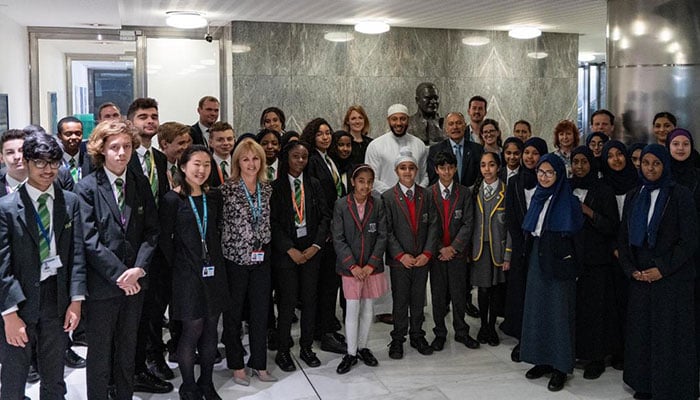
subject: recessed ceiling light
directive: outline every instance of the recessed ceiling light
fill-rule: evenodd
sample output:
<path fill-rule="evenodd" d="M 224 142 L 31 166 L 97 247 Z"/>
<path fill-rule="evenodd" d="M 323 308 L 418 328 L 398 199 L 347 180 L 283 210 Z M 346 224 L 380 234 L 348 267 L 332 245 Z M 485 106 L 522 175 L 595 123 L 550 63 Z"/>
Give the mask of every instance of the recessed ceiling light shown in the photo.
<path fill-rule="evenodd" d="M 167 11 L 166 24 L 173 27 L 183 29 L 192 29 L 205 27 L 208 23 L 201 13 L 193 11 Z"/>
<path fill-rule="evenodd" d="M 548 55 L 548 53 L 544 52 L 531 52 L 527 54 L 527 57 L 535 59 L 542 59 L 547 57 Z"/>
<path fill-rule="evenodd" d="M 250 51 L 251 50 L 250 46 L 239 44 L 233 44 L 231 47 L 231 51 L 234 53 L 245 53 Z"/>
<path fill-rule="evenodd" d="M 361 21 L 354 26 L 355 31 L 362 33 L 369 34 L 380 34 L 386 32 L 390 30 L 390 26 L 386 22 L 380 21 Z"/>
<path fill-rule="evenodd" d="M 586 52 L 581 52 L 580 54 L 579 52 L 578 60 L 581 62 L 590 62 L 595 60 L 596 58 L 595 54 L 594 53 Z"/>
<path fill-rule="evenodd" d="M 468 36 L 463 38 L 462 39 L 462 43 L 466 45 L 473 46 L 482 46 L 487 44 L 490 43 L 490 39 L 486 37 L 482 36 Z"/>
<path fill-rule="evenodd" d="M 511 29 L 508 33 L 510 37 L 518 39 L 530 39 L 535 38 L 541 36 L 542 32 L 540 29 L 533 27 L 519 27 Z"/>
<path fill-rule="evenodd" d="M 350 41 L 354 39 L 354 35 L 353 34 L 349 32 L 344 32 L 335 31 L 331 32 L 328 32 L 324 35 L 324 39 L 333 42 L 346 42 Z"/>

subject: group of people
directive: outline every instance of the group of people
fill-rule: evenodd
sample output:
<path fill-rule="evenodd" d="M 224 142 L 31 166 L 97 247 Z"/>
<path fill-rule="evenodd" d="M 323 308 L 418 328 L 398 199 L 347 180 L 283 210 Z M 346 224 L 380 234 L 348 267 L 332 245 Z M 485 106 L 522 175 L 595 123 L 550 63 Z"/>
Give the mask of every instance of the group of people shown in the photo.
<path fill-rule="evenodd" d="M 38 128 L 3 132 L 2 157 L 6 170 L 0 177 L 0 283 L 4 339 L 0 343 L 0 398 L 23 399 L 29 369 L 35 362 L 41 381 L 41 398 L 64 398 L 63 369 L 71 344 L 87 343 L 87 394 L 90 399 L 131 399 L 134 391 L 171 392 L 173 375 L 164 358 L 177 363 L 183 380 L 178 392 L 181 399 L 220 399 L 211 380 L 221 335 L 226 363 L 237 384 L 248 386 L 252 376 L 267 383 L 278 380 L 267 368 L 267 351 L 276 351 L 275 362 L 281 371 L 294 372 L 292 326 L 299 319 L 298 357 L 311 369 L 322 364 L 312 347 L 319 340 L 321 350 L 344 354 L 336 372 L 346 374 L 359 362 L 374 368 L 380 363 L 367 345 L 374 318 L 393 324 L 388 352 L 390 359 L 403 359 L 405 338 L 416 351 L 427 356 L 443 350 L 448 336 L 445 316 L 451 311 L 455 341 L 470 349 L 501 344 L 496 319 L 504 317 L 499 330 L 519 340 L 510 358 L 535 365 L 525 374 L 528 380 L 550 375 L 548 390 L 561 391 L 577 360 L 584 362 L 584 379 L 598 379 L 610 362 L 640 399 L 693 399 L 698 397 L 698 352 L 696 326 L 700 321 L 696 279 L 700 177 L 692 135 L 669 113 L 661 113 L 653 120 L 658 144 L 626 145 L 613 139 L 614 115 L 605 109 L 592 114 L 591 133 L 580 147 L 578 127 L 566 120 L 554 127 L 554 152 L 522 119 L 513 126 L 513 135 L 503 140 L 498 121 L 486 118 L 487 101 L 478 95 L 469 100 L 469 121 L 459 112 L 448 113 L 442 122 L 442 139 L 432 130 L 429 145 L 411 133 L 407 106 L 395 103 L 387 111 L 388 132 L 371 140 L 367 115 L 361 105 L 348 108 L 340 131 L 323 118 L 311 119 L 301 133 L 286 130 L 284 112 L 275 106 L 262 111 L 259 133 L 236 135 L 230 124 L 218 121 L 219 101 L 208 95 L 198 103 L 199 120 L 191 126 L 175 122 L 159 123 L 157 101 L 146 97 L 134 100 L 124 118 L 111 102 L 98 109 L 98 125 L 84 142 L 81 122 L 71 116 L 60 120 L 55 139 Z M 433 337 L 429 343 L 423 326 L 428 280 L 431 292 Z M 477 335 L 472 337 L 465 315 L 481 319 Z M 170 342 L 163 342 L 164 317 L 167 313 Z M 343 323 L 336 318 L 339 292 Z M 472 304 L 472 288 L 477 287 L 477 305 Z M 249 347 L 242 345 L 246 325 Z M 223 334 L 216 329 L 223 315 Z"/>

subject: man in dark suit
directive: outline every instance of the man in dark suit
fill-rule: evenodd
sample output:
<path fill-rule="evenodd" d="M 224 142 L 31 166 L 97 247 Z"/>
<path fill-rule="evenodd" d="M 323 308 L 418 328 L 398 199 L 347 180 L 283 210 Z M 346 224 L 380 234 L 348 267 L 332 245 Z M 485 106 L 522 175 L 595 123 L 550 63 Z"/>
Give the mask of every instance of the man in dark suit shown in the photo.
<path fill-rule="evenodd" d="M 174 372 L 166 365 L 164 357 L 165 345 L 162 340 L 163 316 L 169 300 L 169 288 L 167 275 L 163 275 L 163 269 L 166 264 L 160 251 L 155 251 L 153 259 L 149 267 L 150 274 L 144 296 L 143 309 L 139 326 L 135 363 L 134 390 L 139 392 L 158 393 L 166 393 L 173 390 L 173 385 L 165 380 L 174 378 Z M 151 98 L 138 98 L 131 103 L 126 116 L 136 129 L 140 144 L 135 149 L 129 163 L 129 170 L 135 173 L 146 177 L 149 182 L 151 191 L 142 194 L 148 196 L 155 201 L 156 206 L 161 198 L 170 190 L 170 183 L 168 178 L 167 157 L 161 152 L 151 147 L 153 137 L 157 134 L 159 127 L 158 104 L 156 100 Z"/>
<path fill-rule="evenodd" d="M 209 131 L 212 125 L 218 120 L 220 104 L 217 98 L 212 96 L 204 96 L 199 101 L 197 111 L 199 115 L 198 121 L 193 124 L 190 129 L 190 133 L 194 144 L 200 144 L 209 146 Z"/>
<path fill-rule="evenodd" d="M 57 124 L 58 131 L 57 136 L 61 143 L 64 151 L 63 158 L 63 166 L 69 171 L 74 182 L 76 183 L 84 176 L 88 175 L 94 168 L 90 158 L 87 154 L 86 141 L 82 141 L 83 135 L 83 125 L 80 120 L 71 116 L 61 118 Z"/>
<path fill-rule="evenodd" d="M 136 347 L 136 339 L 144 296 L 141 289 L 158 240 L 158 216 L 148 180 L 142 174 L 126 168 L 138 140 L 131 128 L 122 122 L 111 122 L 98 125 L 88 142 L 88 147 L 97 169 L 78 183 L 76 191 L 81 202 L 81 217 L 86 260 L 89 297 L 86 306 L 91 315 L 98 317 L 88 319 L 88 340 L 90 344 L 87 361 L 87 384 L 88 398 L 106 399 L 108 395 L 108 384 L 112 376 L 115 387 L 115 399 L 131 399 L 133 394 L 134 362 Z"/>
<path fill-rule="evenodd" d="M 430 147 L 427 165 L 430 185 L 435 184 L 439 179 L 435 166 L 435 157 L 441 152 L 450 152 L 455 155 L 457 162 L 457 173 L 455 181 L 469 188 L 473 186 L 480 173 L 480 159 L 484 151 L 483 146 L 478 143 L 470 141 L 465 136 L 467 126 L 464 116 L 458 112 L 451 112 L 446 116 L 444 129 L 448 138 L 441 142 Z M 467 315 L 475 318 L 479 318 L 479 310 L 472 302 L 470 293 L 471 289 L 469 274 L 467 272 L 467 302 L 466 309 Z M 461 151 L 461 159 L 459 156 Z"/>
<path fill-rule="evenodd" d="M 42 398 L 63 398 L 66 392 L 63 376 L 66 332 L 74 330 L 80 319 L 82 302 L 86 294 L 86 283 L 79 201 L 75 194 L 63 190 L 53 181 L 61 164 L 62 150 L 54 138 L 42 133 L 35 133 L 23 140 L 24 161 L 27 172 L 27 183 L 0 201 L 0 296 L 3 321 L 3 336 L 0 340 L 0 357 L 3 361 L 0 395 L 2 399 L 22 399 L 32 355 L 32 348 L 36 347 L 42 377 L 40 390 Z"/>
<path fill-rule="evenodd" d="M 232 174 L 232 154 L 234 146 L 236 142 L 234 131 L 232 127 L 229 123 L 220 121 L 213 124 L 210 130 L 210 137 L 209 144 L 212 150 L 213 162 L 209 185 L 213 187 L 218 187 Z"/>

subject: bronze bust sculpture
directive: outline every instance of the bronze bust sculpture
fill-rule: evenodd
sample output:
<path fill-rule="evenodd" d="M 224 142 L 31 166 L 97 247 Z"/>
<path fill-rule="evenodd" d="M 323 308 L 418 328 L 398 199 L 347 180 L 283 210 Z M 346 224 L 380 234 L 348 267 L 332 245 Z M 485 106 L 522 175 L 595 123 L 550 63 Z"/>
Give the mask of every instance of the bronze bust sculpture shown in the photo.
<path fill-rule="evenodd" d="M 418 106 L 418 111 L 409 117 L 409 123 L 407 132 L 419 138 L 427 145 L 431 145 L 442 141 L 445 137 L 442 128 L 443 119 L 439 117 L 438 111 L 439 105 L 439 96 L 438 91 L 434 84 L 430 82 L 423 82 L 417 86 L 415 99 Z"/>

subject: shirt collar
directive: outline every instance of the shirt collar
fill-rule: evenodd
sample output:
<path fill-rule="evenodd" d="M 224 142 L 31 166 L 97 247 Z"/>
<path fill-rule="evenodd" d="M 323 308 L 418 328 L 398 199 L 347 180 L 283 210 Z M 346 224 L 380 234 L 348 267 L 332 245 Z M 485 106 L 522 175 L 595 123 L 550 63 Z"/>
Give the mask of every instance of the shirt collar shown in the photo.
<path fill-rule="evenodd" d="M 413 195 L 415 196 L 416 192 L 415 188 L 415 184 L 410 187 L 410 188 L 405 186 L 399 182 L 398 184 L 404 195 L 406 195 L 406 193 L 409 189 L 413 191 Z"/>
<path fill-rule="evenodd" d="M 25 183 L 27 181 L 26 177 L 24 180 L 20 181 L 17 180 L 12 177 L 8 174 L 5 175 L 5 176 L 7 183 L 8 186 L 13 190 L 21 184 Z"/>
<path fill-rule="evenodd" d="M 55 193 L 53 184 L 49 185 L 48 189 L 43 192 L 29 184 L 25 184 L 26 189 L 29 196 L 33 202 L 38 202 L 38 198 L 45 193 L 50 196 L 52 200 L 55 199 Z"/>
<path fill-rule="evenodd" d="M 220 157 L 215 153 L 213 155 L 216 164 L 220 166 L 221 162 L 224 161 L 226 162 L 228 167 L 232 166 L 231 165 L 231 160 L 232 156 L 229 154 L 227 158 L 224 159 Z"/>
<path fill-rule="evenodd" d="M 452 189 L 454 185 L 454 179 L 450 184 L 450 185 L 446 187 L 438 180 L 440 190 L 440 194 L 442 194 L 443 193 L 445 189 L 448 189 L 452 194 Z"/>
<path fill-rule="evenodd" d="M 302 184 L 303 184 L 303 172 L 296 178 L 291 175 L 292 174 L 288 174 L 288 177 L 290 184 L 293 188 L 295 178 L 296 179 L 299 179 Z"/>
<path fill-rule="evenodd" d="M 76 167 L 77 166 L 78 160 L 80 154 L 79 152 L 74 156 L 72 156 L 66 152 L 64 152 L 63 155 L 63 160 L 67 166 L 68 164 L 69 166 L 71 158 L 72 159 L 74 159 L 76 163 Z"/>
<path fill-rule="evenodd" d="M 452 148 L 454 148 L 456 144 L 457 145 L 461 145 L 463 149 L 464 147 L 465 138 L 463 136 L 462 139 L 458 142 L 456 142 L 451 139 L 449 139 L 451 147 Z"/>
<path fill-rule="evenodd" d="M 489 184 L 487 184 L 484 180 L 482 187 L 485 188 L 488 186 L 489 186 L 493 189 L 493 193 L 497 193 L 496 192 L 498 188 L 499 181 L 497 178 L 493 183 Z"/>
<path fill-rule="evenodd" d="M 117 175 L 112 172 L 108 169 L 104 167 L 104 170 L 106 174 L 111 185 L 113 186 L 115 181 L 118 177 L 122 179 L 124 184 L 126 183 L 126 168 L 124 171 L 121 175 Z"/>
<path fill-rule="evenodd" d="M 207 134 L 210 128 L 202 124 L 201 121 L 198 121 L 198 123 L 199 127 L 203 134 Z"/>
<path fill-rule="evenodd" d="M 146 148 L 142 145 L 138 145 L 140 146 L 136 148 L 136 151 L 140 158 L 143 158 L 145 155 L 145 153 L 147 150 L 151 150 L 151 148 Z"/>

